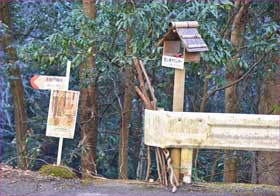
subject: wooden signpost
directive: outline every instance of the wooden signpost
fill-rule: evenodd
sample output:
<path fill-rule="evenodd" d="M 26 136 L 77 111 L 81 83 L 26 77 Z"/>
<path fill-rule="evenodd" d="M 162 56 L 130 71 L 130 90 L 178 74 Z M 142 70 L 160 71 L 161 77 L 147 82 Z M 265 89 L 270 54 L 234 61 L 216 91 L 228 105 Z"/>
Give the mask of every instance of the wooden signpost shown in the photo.
<path fill-rule="evenodd" d="M 173 112 L 182 112 L 184 105 L 185 74 L 184 62 L 199 62 L 200 58 L 200 52 L 208 51 L 207 45 L 205 43 L 198 32 L 197 29 L 199 25 L 196 21 L 185 21 L 183 22 L 174 22 L 170 23 L 170 27 L 167 33 L 163 37 L 158 44 L 158 46 L 163 45 L 163 51 L 162 66 L 167 67 L 175 68 L 174 86 L 173 97 Z M 183 181 L 186 183 L 191 183 L 192 161 L 192 149 L 188 146 L 183 147 L 185 148 L 173 146 L 171 150 L 171 157 L 175 175 L 176 175 L 177 179 L 180 179 L 180 172 L 183 176 Z M 182 52 L 180 47 L 182 43 L 183 47 Z"/>
<path fill-rule="evenodd" d="M 72 139 L 74 136 L 75 127 L 78 108 L 79 96 L 79 91 L 68 91 L 69 83 L 71 64 L 70 60 L 67 63 L 66 76 L 41 76 L 39 75 L 32 77 L 31 82 L 32 87 L 36 89 L 47 90 L 51 90 L 51 94 L 49 107 L 47 127 L 46 132 L 46 136 L 54 137 L 58 137 L 59 141 L 57 159 L 57 165 L 61 165 L 61 158 L 63 142 L 63 138 L 68 138 Z"/>

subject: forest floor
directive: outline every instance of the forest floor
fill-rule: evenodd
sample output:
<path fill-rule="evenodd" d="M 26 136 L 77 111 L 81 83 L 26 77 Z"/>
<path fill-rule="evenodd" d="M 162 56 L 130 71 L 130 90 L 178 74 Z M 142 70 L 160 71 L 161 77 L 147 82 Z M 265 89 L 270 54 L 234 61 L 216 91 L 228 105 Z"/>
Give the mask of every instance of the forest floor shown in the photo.
<path fill-rule="evenodd" d="M 0 174 L 1 180 L 0 195 L 3 196 L 13 195 L 18 196 L 30 195 L 35 196 L 56 196 L 60 195 L 71 196 L 112 196 L 123 195 L 152 196 L 161 195 L 166 196 L 170 195 L 199 196 L 243 196 L 247 195 L 258 196 L 280 196 L 280 188 L 275 186 L 261 185 L 237 184 L 207 183 L 194 183 L 190 185 L 184 185 L 180 187 L 176 193 L 171 193 L 171 187 L 167 188 L 161 186 L 156 183 L 148 183 L 141 181 L 129 180 L 125 181 L 119 180 L 109 180 L 99 179 L 97 180 L 84 182 L 79 179 L 68 180 L 50 176 L 43 176 L 38 172 L 28 171 L 30 170 L 25 171 L 1 164 L 0 165 Z"/>

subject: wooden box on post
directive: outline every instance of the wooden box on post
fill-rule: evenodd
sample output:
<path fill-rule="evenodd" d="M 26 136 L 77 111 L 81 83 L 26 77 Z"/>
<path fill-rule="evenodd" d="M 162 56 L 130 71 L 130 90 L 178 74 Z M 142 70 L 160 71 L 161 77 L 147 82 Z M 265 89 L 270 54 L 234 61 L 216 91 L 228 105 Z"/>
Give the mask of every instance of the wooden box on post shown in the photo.
<path fill-rule="evenodd" d="M 184 62 L 196 62 L 196 63 L 200 61 L 200 53 L 198 52 L 187 52 L 185 48 L 184 53 Z"/>
<path fill-rule="evenodd" d="M 197 29 L 199 25 L 197 21 L 183 21 L 181 22 L 172 22 L 169 24 L 170 28 L 167 32 L 158 43 L 157 46 L 163 46 L 163 51 L 162 66 L 168 67 L 175 68 L 174 86 L 173 101 L 173 112 L 183 112 L 184 100 L 184 95 L 185 73 L 184 62 L 200 62 L 200 52 L 208 51 L 208 48 Z M 174 172 L 177 178 L 183 175 L 183 182 L 187 183 L 191 183 L 192 159 L 192 148 L 183 148 L 182 150 L 179 148 L 172 148 L 171 151 L 171 157 L 174 169 Z"/>

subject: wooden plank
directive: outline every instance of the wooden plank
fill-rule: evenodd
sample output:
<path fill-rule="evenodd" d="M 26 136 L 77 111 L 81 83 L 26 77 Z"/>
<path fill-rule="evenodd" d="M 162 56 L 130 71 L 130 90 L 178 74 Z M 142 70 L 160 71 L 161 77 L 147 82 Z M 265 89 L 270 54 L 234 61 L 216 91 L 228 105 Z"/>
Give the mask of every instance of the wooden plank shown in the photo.
<path fill-rule="evenodd" d="M 180 28 L 176 29 L 176 30 L 179 35 L 179 36 L 184 38 L 184 36 L 192 35 L 193 36 L 197 36 L 201 37 L 199 33 L 198 32 L 197 28 Z"/>
<path fill-rule="evenodd" d="M 177 148 L 182 148 L 186 147 L 193 148 L 218 149 L 243 150 L 254 151 L 280 151 L 280 140 L 279 119 L 279 115 L 265 115 L 243 114 L 221 113 L 205 113 L 183 112 L 151 111 L 147 110 L 145 112 L 145 132 L 144 136 L 145 144 L 152 146 L 156 146 L 164 148 L 170 147 Z"/>
<path fill-rule="evenodd" d="M 183 111 L 184 101 L 184 95 L 185 77 L 185 69 L 175 69 L 174 84 L 173 104 L 173 111 L 177 112 L 181 112 Z"/>
<path fill-rule="evenodd" d="M 187 39 L 183 38 L 181 39 L 184 47 L 188 52 L 203 52 L 208 51 L 208 47 L 207 46 L 203 40 L 204 39 L 197 38 L 191 39 Z M 196 47 L 191 47 L 194 46 Z"/>
<path fill-rule="evenodd" d="M 178 52 L 179 54 L 180 48 L 180 41 L 164 41 L 163 51 L 163 55 L 170 56 L 176 57 L 175 56 Z"/>
<path fill-rule="evenodd" d="M 200 60 L 200 53 L 198 52 L 187 52 L 186 48 L 184 51 L 184 62 L 199 62 Z"/>
<path fill-rule="evenodd" d="M 185 74 L 185 69 L 175 69 L 174 85 L 173 102 L 173 111 L 181 112 L 183 111 L 184 101 Z M 178 180 L 180 176 L 180 172 L 181 154 L 181 149 L 179 148 L 174 148 L 172 149 L 171 150 L 171 154 L 172 164 L 174 169 L 174 173 Z"/>

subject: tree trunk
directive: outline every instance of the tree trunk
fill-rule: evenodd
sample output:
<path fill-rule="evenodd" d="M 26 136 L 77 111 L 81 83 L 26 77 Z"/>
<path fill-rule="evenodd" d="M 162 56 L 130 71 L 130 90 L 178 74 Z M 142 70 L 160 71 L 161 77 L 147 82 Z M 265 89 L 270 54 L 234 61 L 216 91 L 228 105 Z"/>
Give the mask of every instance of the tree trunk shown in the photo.
<path fill-rule="evenodd" d="M 97 78 L 94 78 L 90 84 L 85 84 L 87 79 L 85 73 L 89 73 L 93 69 L 97 67 L 95 62 L 96 58 L 96 49 L 93 45 L 91 55 L 87 58 L 87 62 L 81 65 L 80 66 L 80 82 L 81 104 L 81 114 L 80 119 L 81 123 L 81 140 L 84 148 L 82 151 L 82 159 L 81 157 L 82 165 L 82 172 L 83 178 L 87 178 L 97 174 L 96 164 L 96 151 L 98 131 L 98 119 L 97 96 Z M 83 8 L 85 13 L 90 19 L 95 20 L 96 18 L 96 0 L 83 0 Z"/>
<path fill-rule="evenodd" d="M 25 107 L 24 95 L 24 91 L 20 71 L 20 69 L 16 63 L 17 59 L 18 59 L 16 51 L 11 45 L 14 43 L 14 37 L 11 31 L 5 36 L 2 40 L 4 50 L 7 54 L 9 63 L 11 64 L 8 69 L 8 72 L 11 78 L 9 81 L 12 95 L 13 97 L 14 110 L 15 120 L 16 136 L 16 140 L 18 159 L 18 166 L 23 169 L 27 169 L 28 165 L 27 152 L 27 145 L 26 141 L 27 133 L 27 115 Z M 10 12 L 9 1 L 0 1 L 0 20 L 8 26 L 10 31 L 11 30 L 11 19 Z"/>
<path fill-rule="evenodd" d="M 280 71 L 280 60 L 279 53 L 273 55 L 272 61 L 277 65 L 276 71 L 269 71 L 274 70 L 271 64 L 266 65 L 265 70 L 266 76 L 263 83 L 261 87 L 260 99 L 258 107 L 258 112 L 262 114 L 270 114 L 273 109 L 274 105 L 279 105 L 280 96 L 279 92 L 280 86 L 280 77 L 279 79 Z M 255 167 L 253 167 L 253 171 L 256 171 L 256 183 L 263 184 L 278 185 L 279 187 L 280 181 L 280 152 L 257 152 L 255 158 L 256 162 L 255 163 Z M 277 11 L 278 14 L 280 11 L 280 0 L 277 1 L 278 4 Z M 280 14 L 276 15 L 276 20 L 280 23 Z M 278 109 L 278 116 L 280 113 Z"/>
<path fill-rule="evenodd" d="M 279 92 L 280 86 L 279 74 L 280 72 L 280 58 L 274 54 L 273 61 L 278 65 L 276 71 L 270 71 L 273 70 L 272 65 L 266 65 L 265 68 L 266 77 L 261 87 L 260 100 L 258 108 L 259 113 L 264 114 L 271 114 L 275 105 L 279 104 L 280 96 Z M 257 152 L 257 161 L 256 165 L 257 167 L 257 183 L 263 184 L 278 185 L 280 184 L 280 152 Z M 279 112 L 278 110 L 278 114 L 280 114 Z"/>
<path fill-rule="evenodd" d="M 133 70 L 131 65 L 127 65 L 125 69 L 125 80 L 124 99 L 122 115 L 122 120 L 120 133 L 119 144 L 119 178 L 122 179 L 128 179 L 128 148 L 129 130 L 131 118 L 132 110 L 132 101 L 134 89 L 133 74 Z M 129 26 L 127 30 L 126 41 L 126 54 L 131 56 L 132 52 L 132 47 L 130 43 L 132 39 L 132 37 L 133 31 L 132 26 Z M 132 9 L 132 3 L 130 0 L 126 0 L 127 8 L 130 12 Z"/>
<path fill-rule="evenodd" d="M 244 35 L 246 22 L 245 20 L 249 9 L 250 1 L 246 0 L 245 2 L 241 2 L 241 0 L 235 0 L 235 9 L 236 13 L 233 20 L 231 35 L 230 39 L 233 45 L 238 48 L 242 45 L 244 39 Z M 236 156 L 235 156 L 233 151 L 225 150 L 224 159 L 224 182 L 236 182 L 237 178 Z M 225 89 L 225 113 L 238 113 L 238 104 L 237 85 L 234 85 Z M 239 66 L 237 63 L 239 58 L 239 54 L 236 54 L 232 59 L 231 63 L 227 66 L 227 70 L 226 79 L 228 83 L 230 83 L 238 79 L 239 75 Z"/>

